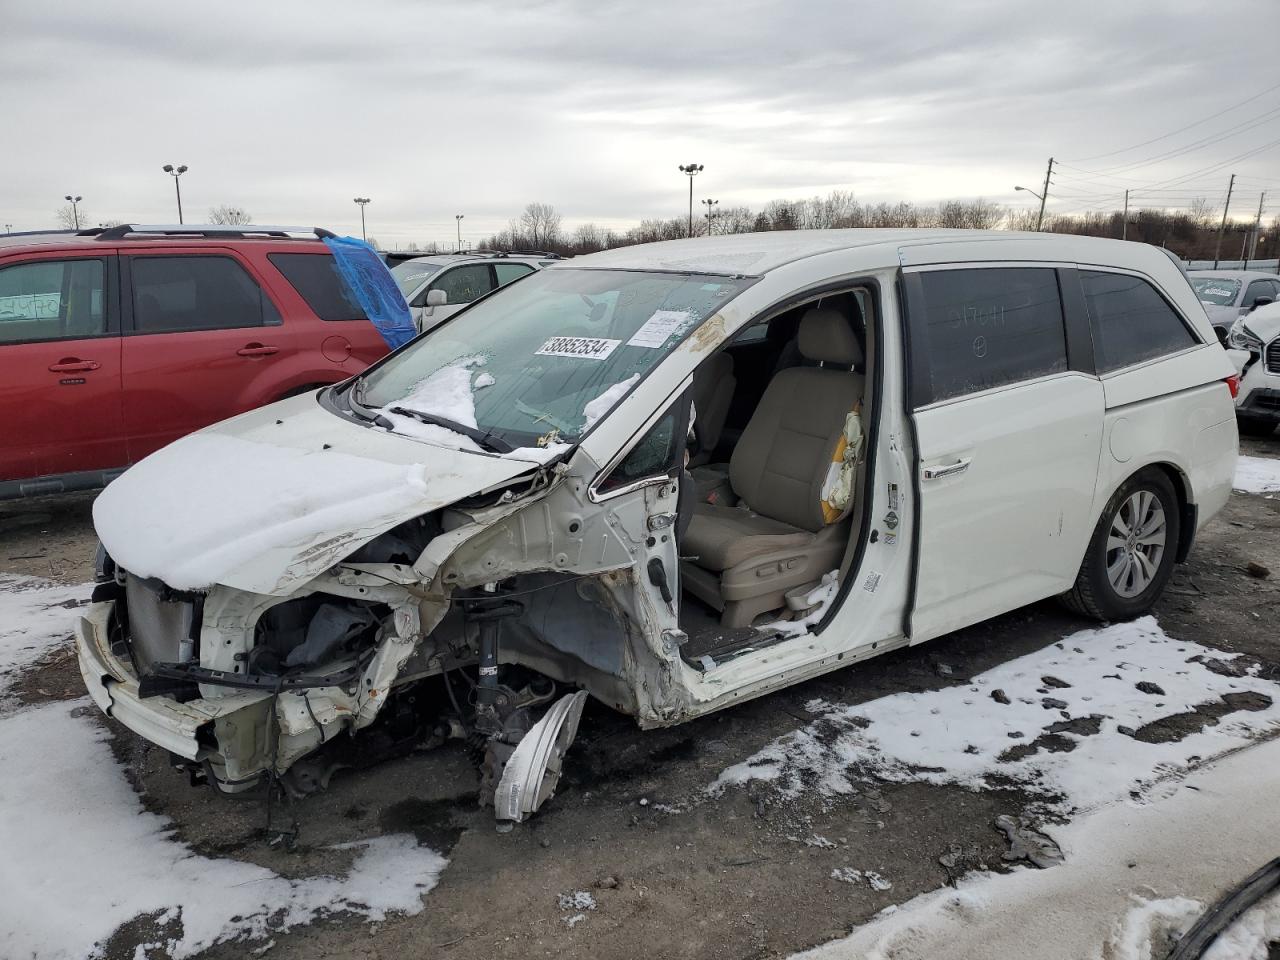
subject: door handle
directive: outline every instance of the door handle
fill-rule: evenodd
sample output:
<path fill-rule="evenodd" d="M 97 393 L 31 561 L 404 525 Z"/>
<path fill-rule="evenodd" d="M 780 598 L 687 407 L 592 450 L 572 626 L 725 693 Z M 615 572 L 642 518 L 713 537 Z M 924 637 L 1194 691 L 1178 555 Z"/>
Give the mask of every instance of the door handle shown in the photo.
<path fill-rule="evenodd" d="M 61 373 L 68 372 L 73 372 L 90 371 L 99 369 L 101 365 L 95 361 L 91 361 L 81 360 L 77 358 L 65 358 L 57 363 L 52 364 L 48 367 L 49 371 Z"/>
<path fill-rule="evenodd" d="M 969 468 L 972 458 L 963 458 L 952 464 L 941 466 L 926 467 L 923 472 L 924 480 L 932 480 L 962 475 Z"/>
<path fill-rule="evenodd" d="M 254 342 L 250 343 L 236 351 L 237 355 L 244 356 L 266 356 L 278 353 L 279 347 Z"/>

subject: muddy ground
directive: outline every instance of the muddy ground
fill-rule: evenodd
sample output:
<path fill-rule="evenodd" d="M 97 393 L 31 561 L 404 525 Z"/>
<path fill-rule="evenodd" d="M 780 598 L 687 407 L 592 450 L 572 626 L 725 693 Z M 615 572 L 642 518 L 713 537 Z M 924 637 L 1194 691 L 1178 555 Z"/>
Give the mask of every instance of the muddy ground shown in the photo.
<path fill-rule="evenodd" d="M 268 845 L 264 805 L 218 798 L 167 767 L 165 755 L 117 726 L 115 741 L 149 807 L 172 818 L 180 835 L 201 852 L 258 862 L 286 875 L 308 876 L 344 866 L 331 844 L 409 830 L 451 860 L 421 914 L 373 924 L 341 917 L 278 937 L 268 956 L 277 958 L 506 957 L 552 956 L 604 960 L 639 956 L 725 958 L 782 956 L 844 934 L 882 908 L 947 883 L 953 872 L 1000 863 L 1007 844 L 992 823 L 999 814 L 1019 814 L 1031 801 L 1020 793 L 864 781 L 854 796 L 832 802 L 813 795 L 791 803 L 739 788 L 710 799 L 704 789 L 722 770 L 811 719 L 803 705 L 814 697 L 850 704 L 905 690 L 916 691 L 950 685 L 1092 625 L 1048 601 L 911 649 L 896 652 L 672 730 L 644 732 L 601 707 L 587 709 L 558 794 L 533 821 L 505 835 L 494 832 L 492 815 L 473 802 L 477 782 L 471 758 L 462 747 L 448 747 L 335 777 L 327 791 L 273 815 L 275 828 L 296 819 L 300 833 L 294 850 Z M 1280 669 L 1280 500 L 1237 494 L 1207 529 L 1156 610 L 1164 630 L 1176 637 L 1252 656 L 1273 676 Z M 0 505 L 0 570 L 84 583 L 92 574 L 91 496 Z M 19 691 L 29 701 L 82 695 L 74 659 L 60 653 L 27 676 Z M 118 932 L 107 955 L 123 959 L 155 934 L 145 919 Z M 558 894 L 589 890 L 599 905 L 575 926 L 566 925 Z M 831 880 L 832 869 L 845 866 L 876 871 L 893 883 L 887 891 Z M 1280 438 L 1242 442 L 1242 452 L 1280 458 Z M 209 951 L 210 960 L 245 956 L 243 944 Z M 1174 726 L 1203 724 L 1207 718 L 1188 715 L 1168 720 Z M 1248 574 L 1250 561 L 1275 571 L 1268 579 Z"/>

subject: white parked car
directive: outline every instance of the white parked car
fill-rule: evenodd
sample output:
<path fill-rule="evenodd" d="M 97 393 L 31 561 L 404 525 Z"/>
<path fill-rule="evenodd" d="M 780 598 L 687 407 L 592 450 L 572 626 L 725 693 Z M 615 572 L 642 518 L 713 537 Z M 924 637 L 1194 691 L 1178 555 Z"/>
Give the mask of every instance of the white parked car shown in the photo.
<path fill-rule="evenodd" d="M 1261 306 L 1235 321 L 1228 336 L 1228 347 L 1249 353 L 1248 359 L 1244 362 L 1236 404 L 1238 424 L 1242 432 L 1258 436 L 1269 436 L 1280 424 L 1280 303 Z"/>
<path fill-rule="evenodd" d="M 510 282 L 525 276 L 544 266 L 557 262 L 560 258 L 545 254 L 524 256 L 502 253 L 478 253 L 470 254 L 431 255 L 403 261 L 391 268 L 392 275 L 409 304 L 414 323 L 420 332 L 432 328 L 477 299 Z"/>
<path fill-rule="evenodd" d="M 1051 596 L 1092 617 L 1121 620 L 1149 611 L 1203 526 L 1229 498 L 1238 445 L 1228 361 L 1182 272 L 1157 248 L 1102 239 L 1011 232 L 835 230 L 702 238 L 618 249 L 555 266 L 472 306 L 345 384 L 251 412 L 181 440 L 130 469 L 96 500 L 101 582 L 78 628 L 79 665 L 99 707 L 228 791 L 274 778 L 305 791 L 369 744 L 421 745 L 451 735 L 487 742 L 483 793 L 501 821 L 520 821 L 550 796 L 587 694 L 649 728 L 675 724 Z M 388 737 L 347 736 L 380 726 Z"/>

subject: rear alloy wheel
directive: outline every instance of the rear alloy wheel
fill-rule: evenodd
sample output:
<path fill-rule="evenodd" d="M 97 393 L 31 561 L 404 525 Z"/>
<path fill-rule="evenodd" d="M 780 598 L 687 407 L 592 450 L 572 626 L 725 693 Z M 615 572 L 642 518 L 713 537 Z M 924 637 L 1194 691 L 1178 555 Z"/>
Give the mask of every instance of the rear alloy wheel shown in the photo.
<path fill-rule="evenodd" d="M 1110 499 L 1096 527 L 1073 589 L 1062 596 L 1067 605 L 1078 612 L 1103 620 L 1123 620 L 1139 616 L 1149 611 L 1162 592 L 1171 574 L 1180 533 L 1180 516 L 1177 498 L 1169 478 L 1160 470 L 1148 469 L 1130 478 Z"/>

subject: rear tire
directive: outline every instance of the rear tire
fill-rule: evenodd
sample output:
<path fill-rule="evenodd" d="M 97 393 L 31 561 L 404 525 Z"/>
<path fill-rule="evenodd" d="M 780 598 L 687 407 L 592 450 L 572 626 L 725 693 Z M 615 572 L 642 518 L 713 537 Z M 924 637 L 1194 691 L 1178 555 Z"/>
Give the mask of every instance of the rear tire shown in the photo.
<path fill-rule="evenodd" d="M 1276 421 L 1268 418 L 1262 418 L 1251 416 L 1237 415 L 1238 429 L 1240 433 L 1251 437 L 1268 438 L 1276 428 Z"/>
<path fill-rule="evenodd" d="M 1112 621 L 1132 619 L 1148 612 L 1162 593 L 1172 572 L 1180 536 L 1181 510 L 1172 482 L 1164 471 L 1149 467 L 1129 478 L 1107 502 L 1092 536 L 1074 586 L 1060 598 L 1073 611 L 1099 620 Z"/>

